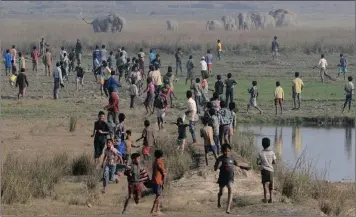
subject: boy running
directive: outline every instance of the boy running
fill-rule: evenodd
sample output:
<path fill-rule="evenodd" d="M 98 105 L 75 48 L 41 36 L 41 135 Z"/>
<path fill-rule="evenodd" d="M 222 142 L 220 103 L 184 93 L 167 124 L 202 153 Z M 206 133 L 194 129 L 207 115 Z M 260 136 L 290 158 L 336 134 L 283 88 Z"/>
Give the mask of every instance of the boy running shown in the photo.
<path fill-rule="evenodd" d="M 144 129 L 140 138 L 136 140 L 136 142 L 141 141 L 139 140 L 144 139 L 143 142 L 143 147 L 142 152 L 144 159 L 144 160 L 148 160 L 150 156 L 150 150 L 153 145 L 155 145 L 155 139 L 154 130 L 150 127 L 150 123 L 149 120 L 145 120 L 144 123 L 145 128 Z"/>
<path fill-rule="evenodd" d="M 278 80 L 276 83 L 276 87 L 274 95 L 275 110 L 275 114 L 276 116 L 278 112 L 278 104 L 280 107 L 280 111 L 282 116 L 283 106 L 283 104 L 282 106 L 284 99 L 284 91 L 282 87 L 280 87 L 280 83 Z"/>
<path fill-rule="evenodd" d="M 323 84 L 324 82 L 324 76 L 328 77 L 331 80 L 335 80 L 327 73 L 327 69 L 326 69 L 328 65 L 327 60 L 326 62 L 325 55 L 323 54 L 321 54 L 321 59 L 319 61 L 318 65 L 313 68 L 319 67 L 320 69 L 320 77 Z"/>
<path fill-rule="evenodd" d="M 216 152 L 217 150 L 216 146 L 214 142 L 213 135 L 213 128 L 209 126 L 208 125 L 208 119 L 204 117 L 202 121 L 204 126 L 200 131 L 200 135 L 204 140 L 204 146 L 205 154 L 206 166 L 208 166 L 208 154 L 209 152 L 213 152 L 213 153 L 215 160 L 217 160 L 217 156 Z"/>
<path fill-rule="evenodd" d="M 20 99 L 20 94 L 23 97 L 25 97 L 26 93 L 26 88 L 29 86 L 29 82 L 28 84 L 27 78 L 24 72 L 25 72 L 25 69 L 23 68 L 21 68 L 21 71 L 18 76 L 17 74 L 16 81 L 16 87 L 18 86 L 19 88 L 18 99 Z"/>
<path fill-rule="evenodd" d="M 155 100 L 155 106 L 157 109 L 157 116 L 158 126 L 159 130 L 163 129 L 164 127 L 163 128 L 164 119 L 168 104 L 167 93 L 167 89 L 165 88 L 163 88 L 160 92 L 158 96 Z"/>
<path fill-rule="evenodd" d="M 160 214 L 160 216 L 165 215 L 160 211 L 161 199 L 161 195 L 163 188 L 164 185 L 166 181 L 166 177 L 167 175 L 164 164 L 163 153 L 161 150 L 156 150 L 154 154 L 156 159 L 155 160 L 153 164 L 152 181 L 153 187 L 153 191 L 156 196 L 153 206 L 151 210 L 151 214 L 155 216 Z"/>
<path fill-rule="evenodd" d="M 252 107 L 256 108 L 260 113 L 260 115 L 262 115 L 262 111 L 257 105 L 258 90 L 257 87 L 257 81 L 253 81 L 252 83 L 252 87 L 249 89 L 247 89 L 249 94 L 250 94 L 250 101 L 248 105 L 247 106 L 247 111 L 246 113 L 248 114 L 249 109 Z"/>
<path fill-rule="evenodd" d="M 105 121 L 105 113 L 102 111 L 100 111 L 98 115 L 98 119 L 94 124 L 94 128 L 93 133 L 90 137 L 94 137 L 94 155 L 95 163 L 97 164 L 99 163 L 99 159 L 103 152 L 103 148 L 104 149 L 107 136 L 108 135 L 110 134 L 110 129 L 108 125 Z"/>
<path fill-rule="evenodd" d="M 225 80 L 226 88 L 226 104 L 230 103 L 229 102 L 229 98 L 231 103 L 232 101 L 233 103 L 234 93 L 234 86 L 238 83 L 233 79 L 232 78 L 232 74 L 230 73 L 228 73 L 227 78 L 227 80 Z"/>
<path fill-rule="evenodd" d="M 194 92 L 195 101 L 196 103 L 197 113 L 200 114 L 201 104 L 202 90 L 203 92 L 202 87 L 200 83 L 200 78 L 196 78 L 196 82 L 192 88 Z"/>
<path fill-rule="evenodd" d="M 108 138 L 107 143 L 107 147 L 104 152 L 104 157 L 103 162 L 101 166 L 104 170 L 103 177 L 103 188 L 102 193 L 106 193 L 106 188 L 109 182 L 109 180 L 112 181 L 118 181 L 115 174 L 116 170 L 116 165 L 118 162 L 122 162 L 122 159 L 120 153 L 113 146 L 113 140 Z"/>
<path fill-rule="evenodd" d="M 141 166 L 140 161 L 140 155 L 139 153 L 135 153 L 131 155 L 131 162 L 132 160 L 131 166 L 127 166 L 127 167 L 124 173 L 127 177 L 128 185 L 128 192 L 129 194 L 127 200 L 125 201 L 124 208 L 122 212 L 122 214 L 126 214 L 127 207 L 132 198 L 134 198 L 136 204 L 138 204 L 141 197 L 141 183 L 149 179 L 148 174 L 145 169 Z"/>
<path fill-rule="evenodd" d="M 270 147 L 270 139 L 266 137 L 262 139 L 262 142 L 263 150 L 258 154 L 257 159 L 257 164 L 260 165 L 262 182 L 264 193 L 264 197 L 263 202 L 266 203 L 267 201 L 267 193 L 266 189 L 268 188 L 269 192 L 269 198 L 268 203 L 272 203 L 272 199 L 273 179 L 273 174 L 274 170 L 273 166 L 276 162 L 276 158 L 275 153 L 271 150 L 267 149 Z"/>
<path fill-rule="evenodd" d="M 354 85 L 352 81 L 353 79 L 350 75 L 348 78 L 348 83 L 346 83 L 344 87 L 345 95 L 345 100 L 344 105 L 342 111 L 343 114 L 345 109 L 345 108 L 348 103 L 348 105 L 349 110 L 348 110 L 350 113 L 352 98 L 353 93 L 354 95 Z"/>
<path fill-rule="evenodd" d="M 190 126 L 188 124 L 184 124 L 183 120 L 180 116 L 175 124 L 174 122 L 173 124 L 177 125 L 178 129 L 178 133 L 177 144 L 178 145 L 177 150 L 179 150 L 179 148 L 182 152 L 183 154 L 184 150 L 185 142 L 187 137 L 186 132 L 186 128 Z"/>
<path fill-rule="evenodd" d="M 237 161 L 233 159 L 230 155 L 231 155 L 231 146 L 228 144 L 224 144 L 223 146 L 222 144 L 222 149 L 223 155 L 220 156 L 216 161 L 214 167 L 214 171 L 216 171 L 219 167 L 219 175 L 218 182 L 219 186 L 218 201 L 218 208 L 221 208 L 221 197 L 223 193 L 223 190 L 226 186 L 228 189 L 228 204 L 226 209 L 226 213 L 229 214 L 230 212 L 232 202 L 233 194 L 232 196 L 232 191 L 234 180 L 234 169 L 233 165 L 238 166 Z"/>

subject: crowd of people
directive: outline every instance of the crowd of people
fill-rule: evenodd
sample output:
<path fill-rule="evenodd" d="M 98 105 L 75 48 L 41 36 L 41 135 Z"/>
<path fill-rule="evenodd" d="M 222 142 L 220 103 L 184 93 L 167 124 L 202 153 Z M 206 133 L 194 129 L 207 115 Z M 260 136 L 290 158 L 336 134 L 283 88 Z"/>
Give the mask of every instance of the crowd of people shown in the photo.
<path fill-rule="evenodd" d="M 135 56 L 130 58 L 124 46 L 115 53 L 107 51 L 106 46 L 102 45 L 100 50 L 97 45 L 92 53 L 92 70 L 95 80 L 99 83 L 101 95 L 108 97 L 109 103 L 104 108 L 107 112 L 107 118 L 104 111 L 98 112 L 98 119 L 94 124 L 93 136 L 94 140 L 94 156 L 96 164 L 100 164 L 104 170 L 103 175 L 103 193 L 105 193 L 109 181 L 117 181 L 121 173 L 127 176 L 129 193 L 123 212 L 124 214 L 132 197 L 137 204 L 140 198 L 142 185 L 151 187 L 156 196 L 151 213 L 161 215 L 160 207 L 161 195 L 167 176 L 163 160 L 164 153 L 160 150 L 155 150 L 154 155 L 152 178 L 150 178 L 141 161 L 141 155 L 144 163 L 151 160 L 151 148 L 156 146 L 156 137 L 155 132 L 149 120 L 145 120 L 141 137 L 134 141 L 130 129 L 126 130 L 125 125 L 126 116 L 119 108 L 119 87 L 126 84 L 129 88 L 130 109 L 134 109 L 136 105 L 135 100 L 143 94 L 147 94 L 143 104 L 146 110 L 147 115 L 152 115 L 156 111 L 158 130 L 164 129 L 165 118 L 168 107 L 174 107 L 173 100 L 177 99 L 174 93 L 174 86 L 177 81 L 178 72 L 182 73 L 183 53 L 179 47 L 175 53 L 176 67 L 176 72 L 174 77 L 172 66 L 168 66 L 166 75 L 162 76 L 162 66 L 160 55 L 151 49 L 148 55 L 148 64 L 144 64 L 146 57 L 142 47 Z M 201 58 L 200 65 L 201 76 L 193 73 L 197 70 L 191 54 L 186 63 L 187 74 L 185 84 L 190 81 L 190 88 L 186 91 L 187 109 L 182 117 L 178 117 L 177 121 L 171 124 L 177 125 L 177 151 L 184 152 L 186 144 L 188 127 L 192 138 L 192 145 L 197 144 L 196 125 L 201 120 L 200 138 L 203 138 L 206 164 L 208 166 L 208 154 L 212 153 L 216 161 L 214 170 L 220 169 L 219 180 L 218 207 L 221 207 L 220 199 L 222 195 L 224 186 L 228 188 L 228 203 L 226 212 L 230 213 L 232 198 L 232 185 L 234 181 L 233 165 L 238 166 L 237 162 L 230 155 L 232 141 L 236 126 L 236 107 L 234 95 L 236 82 L 231 73 L 227 73 L 227 79 L 223 80 L 220 74 L 216 74 L 216 81 L 213 89 L 209 89 L 209 81 L 213 76 L 213 55 L 211 50 L 207 50 L 206 55 Z M 79 90 L 79 85 L 84 85 L 84 75 L 87 74 L 82 66 L 82 46 L 79 39 L 69 54 L 61 47 L 59 59 L 53 66 L 54 59 L 49 46 L 42 37 L 40 44 L 40 52 L 35 45 L 31 52 L 32 68 L 37 74 L 39 57 L 42 56 L 46 76 L 53 76 L 53 98 L 58 99 L 60 90 L 68 79 L 72 72 L 76 72 L 76 89 Z M 21 53 L 16 51 L 14 44 L 11 49 L 6 50 L 4 57 L 6 75 L 10 75 L 10 85 L 19 86 L 18 98 L 25 95 L 26 89 L 29 85 L 26 75 L 25 59 Z M 262 140 L 263 150 L 258 155 L 261 171 L 265 202 L 272 202 L 273 166 L 276 160 L 274 152 L 269 149 L 270 143 L 268 137 Z M 293 97 L 294 109 L 299 109 L 301 103 L 300 98 L 304 85 L 299 73 L 295 71 L 295 78 L 293 82 Z M 262 115 L 262 110 L 257 104 L 258 92 L 257 81 L 252 81 L 252 87 L 247 90 L 250 96 L 246 112 L 255 107 Z M 283 110 L 284 92 L 281 83 L 277 81 L 274 95 L 275 111 L 277 116 L 279 106 L 281 115 Z M 346 98 L 343 111 L 348 103 L 350 109 L 354 87 L 351 76 L 345 86 Z M 318 65 L 322 82 L 325 75 L 329 77 L 326 71 L 327 64 L 323 54 Z M 340 73 L 346 73 L 347 62 L 344 56 L 340 54 Z M 273 59 L 278 57 L 278 44 L 276 36 L 272 43 Z M 218 59 L 222 59 L 222 44 L 218 39 L 216 50 Z M 142 149 L 141 153 L 133 153 L 132 148 L 138 148 L 142 146 L 134 144 L 143 139 Z M 267 201 L 265 189 L 269 190 L 271 198 Z M 209 98 L 209 91 L 214 93 Z M 147 71 L 145 65 L 149 66 Z"/>

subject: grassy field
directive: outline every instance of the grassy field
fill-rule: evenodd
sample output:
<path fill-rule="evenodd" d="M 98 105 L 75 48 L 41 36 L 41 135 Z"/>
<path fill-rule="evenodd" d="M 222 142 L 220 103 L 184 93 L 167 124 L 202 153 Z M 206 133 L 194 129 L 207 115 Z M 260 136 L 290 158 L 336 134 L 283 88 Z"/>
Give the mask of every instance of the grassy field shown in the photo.
<path fill-rule="evenodd" d="M 4 31 L 0 32 L 2 50 L 14 43 L 23 53 L 28 53 L 31 47 L 44 36 L 51 45 L 53 53 L 58 57 L 60 45 L 64 45 L 68 50 L 74 43 L 79 32 L 86 51 L 84 57 L 84 68 L 90 68 L 90 50 L 96 44 L 106 44 L 111 51 L 124 45 L 133 56 L 141 46 L 147 51 L 154 46 L 162 55 L 162 74 L 165 74 L 168 65 L 174 65 L 174 52 L 179 45 L 183 48 L 185 61 L 189 53 L 193 55 L 196 66 L 207 48 L 214 48 L 216 39 L 222 39 L 224 52 L 222 61 L 214 61 L 213 74 L 225 76 L 230 72 L 238 82 L 235 92 L 239 123 L 281 123 L 347 125 L 354 124 L 354 113 L 341 115 L 344 79 L 340 78 L 336 81 L 320 84 L 319 71 L 311 68 L 318 62 L 321 52 L 325 52 L 330 66 L 329 72 L 333 78 L 337 73 L 338 53 L 345 52 L 351 64 L 354 57 L 353 29 L 313 29 L 303 28 L 244 32 L 204 32 L 204 22 L 196 21 L 187 22 L 178 34 L 164 32 L 164 24 L 152 27 L 150 33 L 142 28 L 146 25 L 152 25 L 158 21 L 138 22 L 126 31 L 118 35 L 92 33 L 90 27 L 79 21 L 72 21 L 76 31 L 65 21 L 12 21 L 12 26 L 2 23 Z M 107 104 L 107 99 L 101 98 L 99 88 L 90 72 L 86 76 L 84 89 L 76 92 L 73 75 L 61 92 L 59 101 L 52 100 L 52 78 L 43 75 L 43 67 L 41 63 L 38 77 L 32 70 L 30 60 L 26 64 L 29 83 L 27 99 L 16 101 L 17 91 L 9 86 L 7 77 L 1 74 L 1 123 L 3 167 L 2 178 L 2 215 L 44 215 L 119 214 L 127 192 L 126 180 L 123 176 L 118 184 L 110 184 L 107 195 L 100 194 L 99 172 L 93 169 L 92 160 L 93 142 L 90 136 L 97 113 Z M 304 215 L 354 215 L 353 202 L 356 190 L 352 185 L 320 181 L 322 177 L 313 180 L 315 172 L 305 159 L 301 159 L 295 171 L 279 163 L 276 175 L 276 202 L 271 205 L 261 205 L 260 200 L 263 194 L 259 174 L 254 171 L 237 170 L 232 214 L 248 215 Z M 173 149 L 176 127 L 167 124 L 164 132 L 157 131 L 155 116 L 146 117 L 140 99 L 135 110 L 128 109 L 127 85 L 119 89 L 121 111 L 127 115 L 126 127 L 133 130 L 133 137 L 138 138 L 143 127 L 143 119 L 148 118 L 156 130 L 161 142 L 159 147 L 165 150 L 168 169 L 171 175 L 162 210 L 171 215 L 203 215 L 210 214 L 219 215 L 225 213 L 215 208 L 217 189 L 215 173 L 203 164 L 202 145 L 190 148 L 185 155 L 179 156 Z M 253 144 L 253 136 L 249 134 L 237 134 L 234 140 L 234 154 L 240 162 L 246 162 L 254 166 L 256 151 Z M 185 92 L 189 87 L 185 83 L 185 75 L 180 76 L 174 90 L 178 98 L 174 108 L 170 108 L 167 113 L 167 123 L 175 120 L 185 109 Z M 292 112 L 291 86 L 295 71 L 299 71 L 305 84 L 301 110 Z M 249 96 L 246 89 L 250 87 L 253 80 L 257 80 L 260 95 L 258 103 L 264 112 L 262 116 L 253 111 L 247 115 L 245 111 Z M 282 116 L 274 116 L 273 95 L 276 81 L 280 81 L 286 96 L 285 111 Z M 147 215 L 154 198 L 148 194 L 138 206 L 132 205 L 129 214 L 136 215 Z M 280 59 L 273 62 L 269 53 L 269 45 L 274 35 L 278 35 L 282 46 Z M 350 65 L 348 75 L 354 75 L 355 66 Z M 215 81 L 214 77 L 208 80 L 211 89 Z M 334 203 L 335 197 L 340 198 L 338 203 Z M 210 166 L 214 160 L 210 157 Z"/>

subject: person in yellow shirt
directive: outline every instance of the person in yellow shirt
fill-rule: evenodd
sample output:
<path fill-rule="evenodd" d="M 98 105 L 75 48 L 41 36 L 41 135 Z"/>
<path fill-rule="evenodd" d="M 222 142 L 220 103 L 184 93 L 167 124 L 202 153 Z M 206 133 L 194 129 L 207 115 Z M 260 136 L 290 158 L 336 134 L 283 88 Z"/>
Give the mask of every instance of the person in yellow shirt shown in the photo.
<path fill-rule="evenodd" d="M 282 87 L 281 88 L 280 83 L 278 80 L 276 83 L 276 87 L 274 95 L 275 107 L 275 115 L 277 115 L 278 111 L 278 104 L 280 107 L 280 112 L 282 116 L 283 106 L 283 104 L 282 106 L 284 99 L 284 91 Z"/>
<path fill-rule="evenodd" d="M 299 78 L 299 72 L 295 72 L 295 79 L 293 81 L 292 92 L 293 90 L 293 98 L 294 108 L 291 110 L 295 110 L 300 108 L 301 101 L 300 98 L 301 93 L 303 89 L 304 85 L 303 81 Z M 296 105 L 298 100 L 298 108 Z"/>
<path fill-rule="evenodd" d="M 217 55 L 219 59 L 220 61 L 221 59 L 222 49 L 222 45 L 220 40 L 217 40 L 217 51 L 218 55 Z"/>
<path fill-rule="evenodd" d="M 23 69 L 22 68 L 26 69 L 25 66 L 25 58 L 23 56 L 21 52 L 18 53 L 19 59 L 19 70 Z"/>

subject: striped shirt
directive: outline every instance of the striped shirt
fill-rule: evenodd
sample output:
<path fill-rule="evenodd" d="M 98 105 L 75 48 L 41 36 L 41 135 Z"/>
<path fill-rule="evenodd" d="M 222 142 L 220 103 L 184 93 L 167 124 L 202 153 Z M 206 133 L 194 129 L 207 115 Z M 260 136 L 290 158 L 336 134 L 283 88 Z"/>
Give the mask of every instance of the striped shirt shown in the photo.
<path fill-rule="evenodd" d="M 144 168 L 139 165 L 133 164 L 132 163 L 129 167 L 128 165 L 124 173 L 127 177 L 127 179 L 128 183 L 132 184 L 132 183 L 136 184 L 141 183 L 145 181 L 149 180 L 149 176 L 147 172 Z"/>

